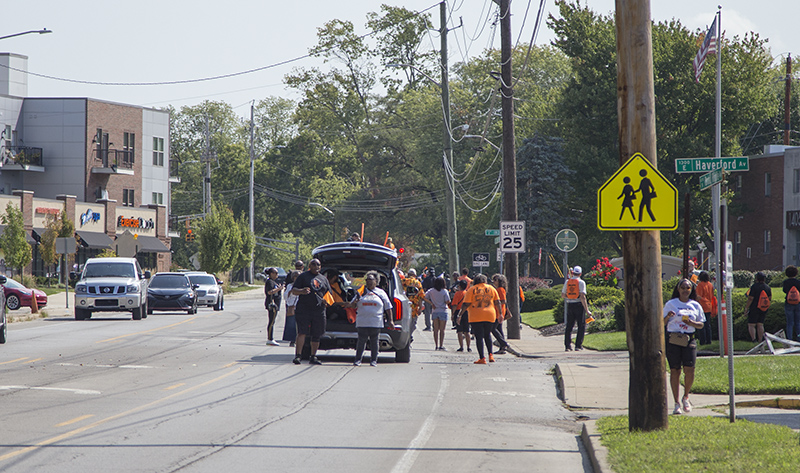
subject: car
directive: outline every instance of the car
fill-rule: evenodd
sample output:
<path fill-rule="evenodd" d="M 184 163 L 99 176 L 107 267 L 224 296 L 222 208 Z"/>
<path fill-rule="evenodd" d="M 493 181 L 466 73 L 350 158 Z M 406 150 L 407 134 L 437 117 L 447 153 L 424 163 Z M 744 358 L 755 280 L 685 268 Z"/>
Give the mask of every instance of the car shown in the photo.
<path fill-rule="evenodd" d="M 350 298 L 354 297 L 356 291 L 363 283 L 367 271 L 376 271 L 381 275 L 377 286 L 385 290 L 392 304 L 393 328 L 383 328 L 379 336 L 379 352 L 395 352 L 395 362 L 406 363 L 410 362 L 413 324 L 410 301 L 406 296 L 396 266 L 398 256 L 397 251 L 377 244 L 353 241 L 332 243 L 317 247 L 312 252 L 312 257 L 321 260 L 321 273 L 325 274 L 332 270 L 338 271 L 341 276 L 340 284 L 345 288 Z M 329 309 L 327 313 L 326 331 L 321 338 L 319 349 L 325 350 L 336 349 L 355 349 L 358 336 L 355 323 Z M 303 348 L 303 356 L 307 357 L 310 352 L 310 345 Z"/>
<path fill-rule="evenodd" d="M 100 258 L 89 258 L 84 265 L 75 286 L 74 307 L 75 320 L 83 320 L 91 318 L 93 312 L 113 312 L 126 311 L 131 312 L 133 320 L 140 320 L 147 316 L 147 286 L 151 275 L 150 271 L 143 271 L 135 258 L 121 257 Z M 71 279 L 77 275 L 71 273 Z"/>
<path fill-rule="evenodd" d="M 4 291 L 0 291 L 0 295 L 3 299 L 0 299 L 0 344 L 6 343 L 7 337 L 7 313 L 5 301 Z M 6 277 L 0 274 L 0 285 L 4 285 L 7 281 Z"/>
<path fill-rule="evenodd" d="M 37 289 L 30 289 L 13 279 L 8 278 L 4 284 L 4 293 L 6 301 L 6 307 L 10 310 L 17 310 L 23 307 L 31 307 L 32 299 L 32 294 L 36 294 L 36 300 L 38 308 L 46 307 L 48 299 L 46 293 Z"/>
<path fill-rule="evenodd" d="M 154 310 L 167 311 L 185 310 L 189 315 L 197 314 L 197 309 L 198 301 L 196 289 L 198 288 L 198 284 L 193 284 L 187 273 L 173 272 L 161 272 L 152 276 L 147 291 L 147 314 L 152 314 Z"/>
<path fill-rule="evenodd" d="M 196 290 L 197 294 L 197 305 L 208 306 L 212 307 L 216 311 L 223 310 L 224 304 L 224 299 L 222 283 L 215 275 L 204 272 L 187 272 L 191 283 L 198 286 Z"/>

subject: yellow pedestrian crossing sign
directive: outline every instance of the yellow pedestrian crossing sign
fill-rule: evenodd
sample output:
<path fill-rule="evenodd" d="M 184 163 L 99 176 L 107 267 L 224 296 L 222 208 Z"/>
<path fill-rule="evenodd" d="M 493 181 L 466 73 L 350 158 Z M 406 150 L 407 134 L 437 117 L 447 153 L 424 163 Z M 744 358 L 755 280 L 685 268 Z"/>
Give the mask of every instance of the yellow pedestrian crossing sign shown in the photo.
<path fill-rule="evenodd" d="M 628 230 L 673 230 L 677 228 L 678 220 L 678 191 L 642 154 L 636 153 L 597 191 L 598 201 L 597 216 L 599 230 L 615 231 Z"/>

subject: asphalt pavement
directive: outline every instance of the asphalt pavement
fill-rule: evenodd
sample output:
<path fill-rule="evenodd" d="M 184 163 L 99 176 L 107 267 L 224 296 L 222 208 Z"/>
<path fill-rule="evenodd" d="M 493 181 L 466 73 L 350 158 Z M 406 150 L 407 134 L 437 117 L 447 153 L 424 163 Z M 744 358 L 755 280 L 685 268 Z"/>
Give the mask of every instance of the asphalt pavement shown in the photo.
<path fill-rule="evenodd" d="M 516 356 L 552 360 L 554 367 L 554 376 L 559 397 L 569 409 L 577 413 L 584 421 L 582 438 L 592 458 L 596 473 L 612 471 L 605 460 L 606 452 L 600 443 L 595 426 L 596 419 L 605 416 L 626 414 L 628 407 L 629 365 L 628 352 L 600 352 L 588 350 L 564 352 L 563 335 L 544 336 L 537 330 L 523 324 L 519 340 L 508 340 L 510 346 L 509 351 Z M 735 417 L 757 422 L 784 425 L 800 431 L 800 395 L 736 395 Z M 729 395 L 709 395 L 692 393 L 690 397 L 695 409 L 688 416 L 712 416 L 729 418 Z M 62 292 L 48 297 L 48 305 L 40 311 L 48 317 L 73 316 L 74 295 L 69 293 L 69 309 L 67 305 L 66 294 Z M 226 294 L 226 300 L 263 297 L 263 290 L 260 286 L 250 290 Z M 27 307 L 8 313 L 12 321 L 29 319 L 34 316 Z M 672 406 L 671 390 L 667 386 L 668 403 L 665 407 L 670 413 Z"/>

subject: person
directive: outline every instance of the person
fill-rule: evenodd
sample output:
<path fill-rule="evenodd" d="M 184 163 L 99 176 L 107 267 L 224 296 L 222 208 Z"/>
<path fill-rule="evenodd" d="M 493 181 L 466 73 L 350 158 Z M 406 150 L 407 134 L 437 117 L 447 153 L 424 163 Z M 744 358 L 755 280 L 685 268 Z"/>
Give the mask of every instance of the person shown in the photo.
<path fill-rule="evenodd" d="M 295 270 L 301 272 L 304 270 L 304 263 L 303 261 L 298 259 L 294 264 Z"/>
<path fill-rule="evenodd" d="M 562 298 L 565 299 L 566 308 L 565 333 L 565 351 L 572 351 L 572 333 L 573 327 L 577 324 L 577 334 L 575 342 L 575 350 L 581 350 L 585 332 L 586 320 L 586 315 L 591 316 L 592 312 L 589 310 L 586 296 L 586 283 L 581 279 L 582 269 L 579 265 L 571 269 L 570 278 L 564 285 L 562 289 Z"/>
<path fill-rule="evenodd" d="M 509 346 L 504 336 L 503 329 L 503 322 L 510 317 L 510 312 L 508 311 L 507 298 L 506 296 L 507 280 L 505 276 L 501 274 L 494 274 L 492 277 L 492 284 L 495 288 L 497 290 L 500 301 L 501 310 L 493 327 L 492 333 L 498 345 L 499 349 L 495 354 L 506 354 L 508 346 Z"/>
<path fill-rule="evenodd" d="M 463 280 L 467 282 L 469 288 L 473 281 L 469 276 L 469 272 L 468 268 L 465 267 L 461 269 L 461 275 L 457 277 L 457 280 Z"/>
<path fill-rule="evenodd" d="M 423 292 L 426 292 L 433 288 L 433 282 L 435 278 L 435 270 L 431 268 L 425 271 L 422 281 L 421 280 Z M 432 308 L 430 303 L 425 303 L 423 309 L 425 324 L 425 328 L 423 331 L 432 331 Z"/>
<path fill-rule="evenodd" d="M 273 339 L 274 326 L 277 318 L 277 315 L 281 301 L 281 294 L 284 288 L 283 284 L 278 284 L 276 280 L 278 276 L 278 272 L 276 268 L 272 267 L 265 271 L 268 277 L 265 282 L 265 307 L 268 312 L 267 339 L 266 345 L 278 346 L 280 344 Z"/>
<path fill-rule="evenodd" d="M 489 363 L 495 361 L 492 351 L 492 328 L 501 310 L 498 293 L 493 286 L 486 284 L 487 280 L 485 275 L 477 274 L 473 280 L 473 284 L 467 289 L 461 309 L 462 313 L 467 312 L 478 350 L 479 358 L 474 364 L 487 364 L 484 354 L 484 346 L 488 354 Z"/>
<path fill-rule="evenodd" d="M 333 303 L 330 308 L 331 320 L 338 319 L 343 319 L 347 317 L 345 308 L 347 301 L 347 295 L 346 290 L 342 288 L 340 274 L 336 269 L 328 269 L 326 273 L 331 290 L 331 294 L 333 299 Z"/>
<path fill-rule="evenodd" d="M 466 281 L 457 281 L 457 289 L 451 301 L 451 312 L 455 314 L 459 347 L 458 352 L 464 352 L 464 344 L 465 340 L 468 353 L 472 351 L 470 346 L 471 340 L 469 328 L 469 321 L 468 314 L 462 311 L 462 305 L 467 287 Z"/>
<path fill-rule="evenodd" d="M 421 283 L 417 278 L 417 274 L 415 269 L 411 268 L 402 282 L 404 290 L 411 303 L 412 315 L 412 333 L 416 328 L 417 319 L 421 311 L 422 300 L 424 296 Z"/>
<path fill-rule="evenodd" d="M 387 237 L 385 246 L 388 248 L 393 250 L 396 249 L 395 245 L 394 245 L 392 237 Z"/>
<path fill-rule="evenodd" d="M 393 326 L 392 319 L 392 304 L 386 292 L 376 285 L 380 275 L 375 271 L 370 271 L 365 276 L 365 282 L 363 294 L 359 294 L 353 302 L 346 304 L 350 307 L 355 307 L 357 311 L 356 324 L 358 335 L 354 366 L 360 366 L 367 340 L 369 340 L 371 353 L 371 366 L 377 366 L 379 347 L 379 336 L 382 328 Z"/>
<path fill-rule="evenodd" d="M 310 337 L 311 355 L 308 364 L 320 365 L 322 364 L 316 355 L 320 342 L 320 338 L 324 334 L 326 326 L 326 307 L 332 303 L 332 298 L 330 294 L 330 286 L 326 277 L 320 273 L 321 262 L 316 258 L 309 261 L 309 270 L 302 273 L 295 279 L 292 294 L 298 296 L 295 312 L 295 318 L 298 332 L 296 342 L 294 364 L 300 364 L 302 351 L 306 337 Z"/>
<path fill-rule="evenodd" d="M 764 337 L 764 324 L 766 317 L 766 309 L 762 310 L 759 306 L 762 292 L 765 292 L 770 301 L 772 300 L 771 288 L 765 283 L 766 278 L 765 274 L 761 272 L 757 272 L 755 276 L 755 282 L 748 291 L 748 297 L 745 308 L 745 314 L 748 318 L 748 331 L 752 342 L 759 343 L 763 341 Z"/>
<path fill-rule="evenodd" d="M 673 414 L 678 415 L 692 410 L 692 405 L 689 400 L 689 396 L 695 377 L 695 366 L 697 351 L 696 330 L 703 328 L 705 321 L 703 308 L 697 301 L 696 289 L 690 279 L 682 278 L 674 289 L 671 298 L 664 306 L 663 313 L 666 341 L 666 356 L 670 370 L 670 384 L 675 404 Z M 679 403 L 681 368 L 684 375 L 684 395 Z"/>
<path fill-rule="evenodd" d="M 297 330 L 295 320 L 295 312 L 298 296 L 291 294 L 291 291 L 293 287 L 293 282 L 302 272 L 295 270 L 288 274 L 285 281 L 286 287 L 284 291 L 286 308 L 284 329 L 283 333 L 282 340 L 289 342 L 289 347 L 294 347 L 297 334 Z"/>
<path fill-rule="evenodd" d="M 699 272 L 694 268 L 696 268 L 694 260 L 690 259 L 689 259 L 687 263 L 688 270 L 687 272 L 688 276 L 687 277 L 695 284 L 697 284 L 699 276 Z"/>
<path fill-rule="evenodd" d="M 443 343 L 448 317 L 448 305 L 451 301 L 449 293 L 446 289 L 446 284 L 444 278 L 440 277 L 436 277 L 433 281 L 433 287 L 425 292 L 424 298 L 426 305 L 431 307 L 432 320 L 433 324 L 433 333 L 436 350 L 445 350 Z M 434 278 L 431 274 L 430 278 Z"/>
<path fill-rule="evenodd" d="M 786 326 L 785 335 L 786 339 L 800 341 L 800 303 L 798 303 L 798 297 L 800 297 L 800 280 L 797 279 L 798 267 L 791 265 L 784 270 L 787 277 L 783 282 L 783 291 L 786 295 L 786 300 L 784 306 L 786 321 Z M 796 292 L 791 292 L 794 287 Z"/>
<path fill-rule="evenodd" d="M 696 286 L 697 299 L 703 309 L 704 315 L 706 322 L 703 327 L 698 332 L 699 343 L 702 345 L 710 344 L 712 340 L 712 335 L 710 322 L 713 306 L 714 290 L 713 285 L 710 281 L 710 275 L 705 271 L 700 272 Z"/>
<path fill-rule="evenodd" d="M 360 242 L 361 240 L 360 234 L 357 232 L 353 232 L 348 238 L 346 241 L 355 242 Z"/>

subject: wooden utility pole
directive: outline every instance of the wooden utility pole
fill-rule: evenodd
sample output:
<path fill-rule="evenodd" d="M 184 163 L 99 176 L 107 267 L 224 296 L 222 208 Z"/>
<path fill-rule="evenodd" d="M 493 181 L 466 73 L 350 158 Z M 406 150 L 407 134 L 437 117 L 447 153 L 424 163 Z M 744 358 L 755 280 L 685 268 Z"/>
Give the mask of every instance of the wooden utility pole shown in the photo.
<path fill-rule="evenodd" d="M 514 118 L 512 60 L 511 0 L 495 0 L 500 7 L 501 41 L 501 82 L 503 135 L 502 139 L 503 159 L 503 191 L 502 216 L 504 221 L 517 221 L 517 197 Z M 518 253 L 504 253 L 504 271 L 508 282 L 507 299 L 508 309 L 512 316 L 509 320 L 507 326 L 507 339 L 520 339 L 520 326 L 518 258 Z"/>
<path fill-rule="evenodd" d="M 664 333 L 663 320 L 661 247 L 659 231 L 624 231 L 623 236 L 623 247 L 627 338 L 629 353 L 629 429 L 647 431 L 662 429 L 668 427 Z M 634 153 L 640 152 L 657 168 L 654 87 L 650 0 L 616 0 L 617 65 L 618 69 L 618 110 L 620 165 L 624 164 Z"/>

